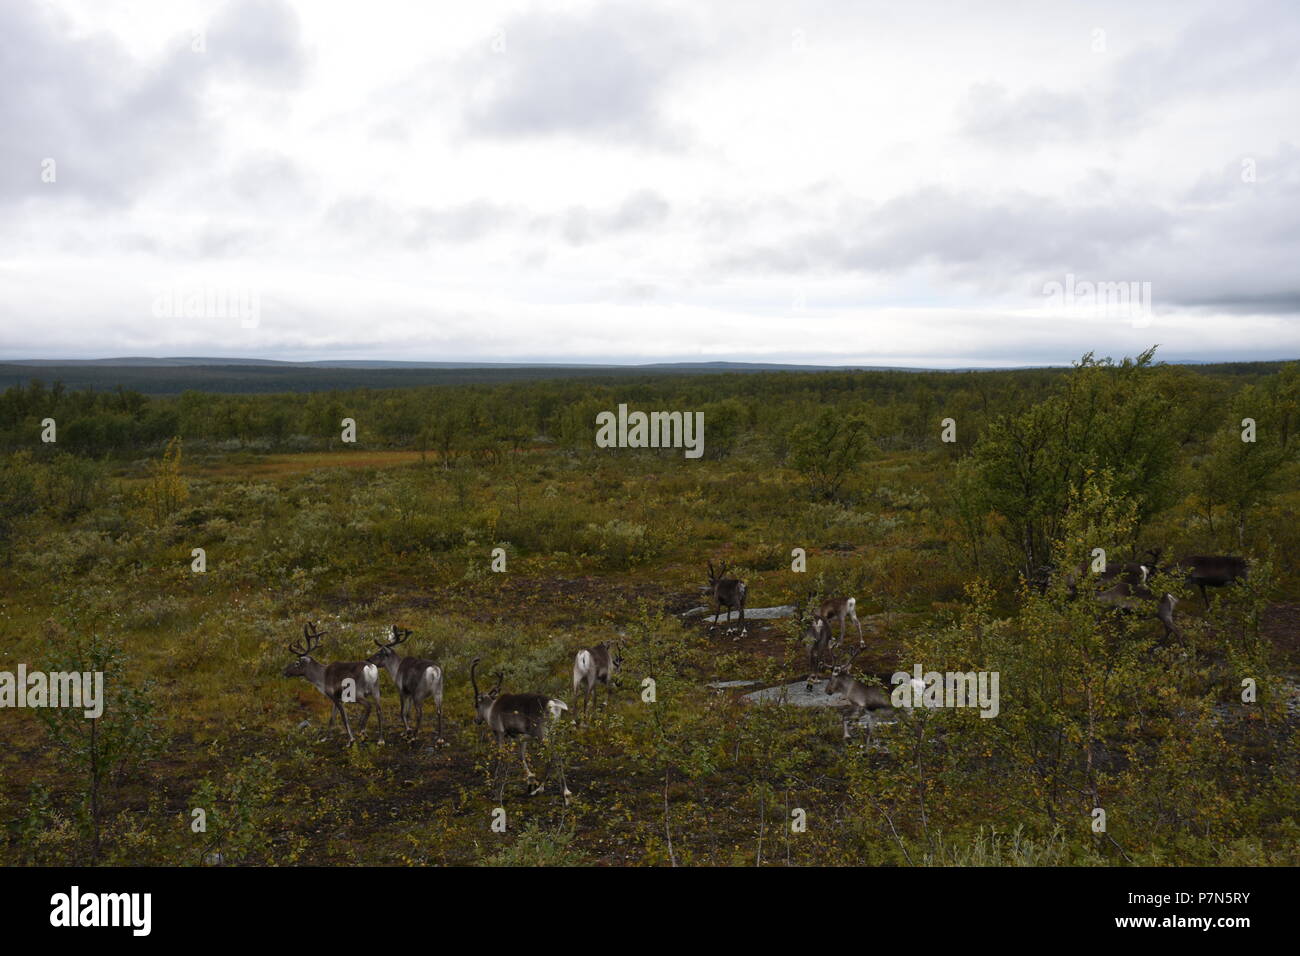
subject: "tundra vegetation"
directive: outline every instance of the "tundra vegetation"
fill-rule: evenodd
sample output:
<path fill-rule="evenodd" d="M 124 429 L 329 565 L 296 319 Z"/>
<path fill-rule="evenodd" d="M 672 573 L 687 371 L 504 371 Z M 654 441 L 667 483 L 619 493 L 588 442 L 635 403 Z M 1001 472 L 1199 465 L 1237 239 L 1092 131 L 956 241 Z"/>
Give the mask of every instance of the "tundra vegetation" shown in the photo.
<path fill-rule="evenodd" d="M 1289 365 L 1172 367 L 1147 354 L 1118 362 L 1086 356 L 1071 369 L 944 373 L 849 372 L 607 377 L 409 388 L 160 396 L 24 382 L 0 396 L 0 669 L 104 670 L 108 705 L 99 722 L 69 712 L 0 709 L 0 864 L 274 864 L 1300 864 L 1295 687 L 1300 665 L 1300 367 Z M 708 562 L 746 582 L 749 608 L 794 604 L 808 612 L 827 599 L 853 594 L 866 647 L 852 630 L 833 656 L 866 683 L 897 670 L 1000 672 L 1000 713 L 987 720 L 974 708 L 915 710 L 844 741 L 839 715 L 821 708 L 749 704 L 711 681 L 802 682 L 809 672 L 808 619 L 752 620 L 739 640 L 684 612 L 708 603 Z M 442 668 L 444 747 L 433 729 L 350 745 L 340 726 L 327 733 L 332 702 L 306 682 L 281 676 L 307 621 L 329 633 L 320 661 L 363 661 L 397 626 L 412 633 L 401 650 Z M 568 702 L 528 758 L 565 780 L 530 797 L 513 749 L 475 723 L 469 666 L 478 657 L 491 684 Z M 1064 570 L 1090 562 L 1097 547 L 1114 563 L 1140 562 L 1149 548 L 1169 556 L 1143 586 L 1179 598 L 1176 636 L 1152 617 L 1085 600 Z M 705 458 L 687 461 L 677 449 L 596 449 L 595 414 L 618 406 L 704 412 Z M 575 654 L 617 640 L 622 663 L 608 702 L 575 722 Z M 1182 555 L 1236 555 L 1249 561 L 1250 575 L 1201 598 L 1174 558 Z M 387 671 L 378 675 L 388 730 L 399 727 L 399 696 Z M 41 443 L 42 419 L 57 420 L 57 443 Z M 342 418 L 356 420 L 357 442 L 340 441 Z M 793 548 L 806 549 L 807 572 L 792 571 Z"/>

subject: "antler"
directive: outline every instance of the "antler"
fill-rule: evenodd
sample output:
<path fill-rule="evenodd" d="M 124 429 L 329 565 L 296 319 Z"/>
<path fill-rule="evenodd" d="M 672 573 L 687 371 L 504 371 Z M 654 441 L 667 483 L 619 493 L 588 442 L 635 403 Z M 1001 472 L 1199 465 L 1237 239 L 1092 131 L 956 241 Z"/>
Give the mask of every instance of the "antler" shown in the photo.
<path fill-rule="evenodd" d="M 471 679 L 475 700 L 477 702 L 480 695 L 479 692 L 476 681 L 475 671 L 477 666 L 481 659 L 477 657 L 472 661 L 471 670 Z"/>
<path fill-rule="evenodd" d="M 305 640 L 305 647 L 302 642 L 296 641 L 289 644 L 287 648 L 292 655 L 299 657 L 308 656 L 320 643 L 324 633 L 317 630 L 316 624 L 309 622 L 304 625 L 303 631 Z"/>
<path fill-rule="evenodd" d="M 309 654 L 320 645 L 325 632 L 319 631 L 315 622 L 310 622 L 304 626 L 304 633 L 306 640 L 306 649 L 305 653 Z"/>
<path fill-rule="evenodd" d="M 494 696 L 499 692 L 502 684 L 504 675 L 503 671 L 499 671 L 497 675 L 497 680 L 495 685 L 489 693 Z"/>
<path fill-rule="evenodd" d="M 866 646 L 865 642 L 860 642 L 856 650 L 843 665 L 839 665 L 842 671 L 849 671 L 857 657 L 865 648 Z"/>
<path fill-rule="evenodd" d="M 381 648 L 385 647 L 390 648 L 398 646 L 409 638 L 412 632 L 408 629 L 399 628 L 397 624 L 393 624 L 391 631 L 392 639 L 386 643 L 374 638 L 374 643 Z"/>

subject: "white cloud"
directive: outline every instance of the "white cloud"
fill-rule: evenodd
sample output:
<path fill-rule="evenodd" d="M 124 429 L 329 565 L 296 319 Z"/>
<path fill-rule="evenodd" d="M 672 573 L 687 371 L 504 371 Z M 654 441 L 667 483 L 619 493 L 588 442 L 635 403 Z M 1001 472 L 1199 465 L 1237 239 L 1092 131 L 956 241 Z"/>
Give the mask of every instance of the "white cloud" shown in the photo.
<path fill-rule="evenodd" d="M 1088 350 L 1129 354 L 1159 340 L 1164 358 L 1289 357 L 1300 354 L 1300 129 L 1294 49 L 1300 17 L 1289 3 L 1076 4 L 963 10 L 946 5 L 627 4 L 492 2 L 435 9 L 377 0 L 363 6 L 298 3 L 125 3 L 66 0 L 52 9 L 6 4 L 0 16 L 0 357 L 160 354 L 516 360 L 760 359 L 942 365 L 1065 362 Z M 1096 281 L 1151 281 L 1155 311 L 1149 327 L 1044 312 L 1042 287 L 1069 274 Z M 160 322 L 150 313 L 151 288 L 185 285 L 260 289 L 263 318 L 256 330 L 208 322 Z M 57 158 L 57 182 L 41 182 L 42 158 Z"/>

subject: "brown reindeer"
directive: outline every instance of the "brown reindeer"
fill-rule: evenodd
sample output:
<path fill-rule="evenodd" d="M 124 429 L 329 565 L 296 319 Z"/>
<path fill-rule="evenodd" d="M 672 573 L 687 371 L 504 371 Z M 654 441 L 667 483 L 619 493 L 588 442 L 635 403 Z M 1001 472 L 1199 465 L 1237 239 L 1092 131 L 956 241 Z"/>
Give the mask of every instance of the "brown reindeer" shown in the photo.
<path fill-rule="evenodd" d="M 747 587 L 745 581 L 726 577 L 728 566 L 724 564 L 715 572 L 712 562 L 708 561 L 709 588 L 715 607 L 714 619 L 709 631 L 716 629 L 718 616 L 724 606 L 728 609 L 724 625 L 730 625 L 730 615 L 735 608 L 739 611 L 740 636 L 744 637 L 747 633 L 744 622 L 744 610 L 747 593 Z"/>
<path fill-rule="evenodd" d="M 815 676 L 826 666 L 834 667 L 832 648 L 833 641 L 831 627 L 825 618 L 819 612 L 814 612 L 810 622 L 804 633 L 804 640 L 809 643 L 809 672 L 806 682 L 806 690 L 811 692 Z"/>
<path fill-rule="evenodd" d="M 573 692 L 575 699 L 575 708 L 579 689 L 583 691 L 583 715 L 585 716 L 598 685 L 604 685 L 607 690 L 606 698 L 607 704 L 617 683 L 617 676 L 621 668 L 622 658 L 620 642 L 603 642 L 595 646 L 580 650 L 575 657 L 572 679 Z"/>
<path fill-rule="evenodd" d="M 471 667 L 471 682 L 473 688 L 476 724 L 485 724 L 493 733 L 499 746 L 509 738 L 518 739 L 519 755 L 526 777 L 526 784 L 533 784 L 537 778 L 528 766 L 526 749 L 527 739 L 545 740 L 547 718 L 558 718 L 568 707 L 564 702 L 540 693 L 499 694 L 504 673 L 498 673 L 495 686 L 486 693 L 480 693 L 476 680 L 476 669 L 480 659 L 475 657 Z M 570 796 L 561 767 L 561 784 L 565 800 Z M 529 791 L 531 796 L 540 793 L 545 784 L 539 784 Z M 503 793 L 505 783 L 503 779 L 501 788 Z"/>
<path fill-rule="evenodd" d="M 842 726 L 844 740 L 850 739 L 849 723 L 866 715 L 868 719 L 868 741 L 872 742 L 874 734 L 875 711 L 893 708 L 890 697 L 882 688 L 873 684 L 867 684 L 854 678 L 851 671 L 853 663 L 866 645 L 862 643 L 845 664 L 835 666 L 826 686 L 826 695 L 840 694 L 848 700 L 848 706 L 842 711 Z"/>
<path fill-rule="evenodd" d="M 433 697 L 437 718 L 436 743 L 443 743 L 443 673 L 441 668 L 431 660 L 414 657 L 403 657 L 394 649 L 410 638 L 412 632 L 393 623 L 389 642 L 374 641 L 380 650 L 366 660 L 387 670 L 398 690 L 400 698 L 400 714 L 405 731 L 411 731 L 407 716 L 410 709 L 414 708 L 415 722 L 414 734 L 418 736 L 422 720 L 423 703 L 427 698 Z"/>
<path fill-rule="evenodd" d="M 829 598 L 822 602 L 817 613 L 829 623 L 833 620 L 838 620 L 840 628 L 838 641 L 843 642 L 846 626 L 846 620 L 850 619 L 855 623 L 860 643 L 863 639 L 863 633 L 861 625 L 856 614 L 856 600 L 853 596 Z"/>
<path fill-rule="evenodd" d="M 358 731 L 363 733 L 373 705 L 378 715 L 379 729 L 379 742 L 383 743 L 382 714 L 378 684 L 378 667 L 369 661 L 351 662 L 335 662 L 324 666 L 313 659 L 311 654 L 320 644 L 325 632 L 319 631 L 315 623 L 304 624 L 305 645 L 298 642 L 288 644 L 288 650 L 297 659 L 283 670 L 283 676 L 305 678 L 333 703 L 330 726 L 335 712 L 341 717 L 351 745 L 355 740 L 343 703 L 361 700 L 366 706 Z"/>

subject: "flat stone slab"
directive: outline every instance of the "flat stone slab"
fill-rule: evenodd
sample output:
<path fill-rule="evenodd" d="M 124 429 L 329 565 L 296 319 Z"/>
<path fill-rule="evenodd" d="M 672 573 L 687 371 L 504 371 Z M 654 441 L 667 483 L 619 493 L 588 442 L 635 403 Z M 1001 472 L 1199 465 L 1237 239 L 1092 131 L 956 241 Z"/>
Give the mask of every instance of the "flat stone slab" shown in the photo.
<path fill-rule="evenodd" d="M 849 705 L 848 700 L 841 694 L 826 694 L 827 679 L 813 681 L 811 691 L 807 690 L 807 682 L 802 680 L 789 684 L 766 688 L 743 695 L 742 699 L 750 703 L 769 704 L 785 704 L 801 707 L 813 707 L 838 709 Z M 864 727 L 873 721 L 876 725 L 896 722 L 899 718 L 898 712 L 891 710 L 882 710 L 872 714 L 865 714 L 856 722 Z"/>
<path fill-rule="evenodd" d="M 722 690 L 759 685 L 761 682 L 757 680 L 732 680 L 728 681 L 713 682 L 705 685 L 711 689 Z"/>
<path fill-rule="evenodd" d="M 794 605 L 779 606 L 763 608 L 746 608 L 745 613 L 745 620 L 770 620 L 794 617 L 796 609 Z M 687 618 L 713 614 L 713 609 L 706 606 L 700 606 L 684 612 L 681 616 Z M 733 611 L 731 615 L 731 623 L 735 624 L 738 620 L 737 613 Z M 719 624 L 723 623 L 723 617 L 727 614 L 724 607 L 719 618 Z"/>

